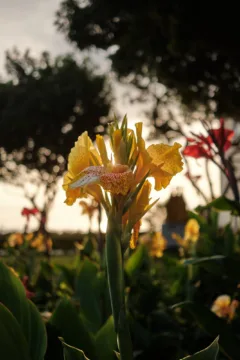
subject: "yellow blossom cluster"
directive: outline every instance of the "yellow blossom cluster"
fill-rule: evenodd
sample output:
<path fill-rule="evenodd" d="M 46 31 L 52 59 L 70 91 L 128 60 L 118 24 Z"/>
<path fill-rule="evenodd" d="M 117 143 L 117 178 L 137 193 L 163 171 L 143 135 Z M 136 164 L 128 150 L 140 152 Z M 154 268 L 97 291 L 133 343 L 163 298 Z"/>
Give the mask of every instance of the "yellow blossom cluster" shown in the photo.
<path fill-rule="evenodd" d="M 46 251 L 46 250 L 50 251 L 52 248 L 52 239 L 48 236 L 46 236 L 40 232 L 35 233 L 37 234 L 31 233 L 26 233 L 28 234 L 20 233 L 13 233 L 8 236 L 6 245 L 13 248 L 18 247 L 25 244 L 25 243 L 31 248 L 33 248 L 40 252 Z"/>
<path fill-rule="evenodd" d="M 160 190 L 168 186 L 173 176 L 180 172 L 183 167 L 182 157 L 179 152 L 181 145 L 175 142 L 173 145 L 163 144 L 154 144 L 147 147 L 142 136 L 142 123 L 135 124 L 135 131 L 128 128 L 127 119 L 125 116 L 120 127 L 117 122 L 109 124 L 109 136 L 111 148 L 111 152 L 107 151 L 105 140 L 101 135 L 96 135 L 96 148 L 86 132 L 80 135 L 69 155 L 68 162 L 68 170 L 64 177 L 63 189 L 66 191 L 66 205 L 72 205 L 79 198 L 86 197 L 90 195 L 99 203 L 103 205 L 108 215 L 114 212 L 121 218 L 123 228 L 125 234 L 132 234 L 131 247 L 135 247 L 142 218 L 149 209 L 153 206 L 155 202 L 151 202 L 151 185 L 147 178 L 152 177 L 155 182 L 155 190 Z"/>

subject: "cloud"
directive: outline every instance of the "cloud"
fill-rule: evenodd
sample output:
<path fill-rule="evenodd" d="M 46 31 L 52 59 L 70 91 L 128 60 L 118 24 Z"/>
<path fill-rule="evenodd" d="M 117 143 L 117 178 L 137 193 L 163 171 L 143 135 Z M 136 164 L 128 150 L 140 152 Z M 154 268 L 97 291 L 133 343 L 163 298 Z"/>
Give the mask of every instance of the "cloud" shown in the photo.
<path fill-rule="evenodd" d="M 0 0 L 0 6 L 1 10 L 0 15 L 0 41 L 1 45 L 0 58 L 0 73 L 3 73 L 5 55 L 5 51 L 11 49 L 15 46 L 22 52 L 29 48 L 31 51 L 32 55 L 39 55 L 42 51 L 46 50 L 50 52 L 54 55 L 73 51 L 73 47 L 69 44 L 68 44 L 63 35 L 57 32 L 54 26 L 54 15 L 59 7 L 60 1 L 58 0 L 8 0 Z"/>

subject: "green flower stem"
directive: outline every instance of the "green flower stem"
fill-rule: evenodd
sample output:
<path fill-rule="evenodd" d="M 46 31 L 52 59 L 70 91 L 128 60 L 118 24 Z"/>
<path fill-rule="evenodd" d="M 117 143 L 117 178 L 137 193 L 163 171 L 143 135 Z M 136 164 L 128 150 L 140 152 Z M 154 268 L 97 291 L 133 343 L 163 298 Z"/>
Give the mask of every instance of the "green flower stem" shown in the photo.
<path fill-rule="evenodd" d="M 115 330 L 117 335 L 117 340 L 120 353 L 121 360 L 132 360 L 133 358 L 132 346 L 129 328 L 126 313 L 125 307 L 124 284 L 123 254 L 121 244 L 122 232 L 120 219 L 115 219 L 114 217 L 108 220 L 108 227 L 106 237 L 106 259 L 108 276 L 108 280 L 110 296 L 112 311 L 114 319 Z"/>

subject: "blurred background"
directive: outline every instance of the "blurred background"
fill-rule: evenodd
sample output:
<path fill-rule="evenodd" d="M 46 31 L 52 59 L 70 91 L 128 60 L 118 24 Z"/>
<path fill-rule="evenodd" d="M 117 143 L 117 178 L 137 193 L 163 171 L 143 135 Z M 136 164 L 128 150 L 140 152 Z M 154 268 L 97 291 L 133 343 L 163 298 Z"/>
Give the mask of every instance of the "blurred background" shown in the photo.
<path fill-rule="evenodd" d="M 107 123 L 114 118 L 114 114 L 120 119 L 127 113 L 131 128 L 138 121 L 143 121 L 145 137 L 149 143 L 156 140 L 168 143 L 176 141 L 186 145 L 186 136 L 191 136 L 191 132 L 205 134 L 202 124 L 203 119 L 212 121 L 213 127 L 217 118 L 224 117 L 227 127 L 235 130 L 235 137 L 239 135 L 240 106 L 239 102 L 240 80 L 238 18 L 233 6 L 218 5 L 218 15 L 214 5 L 196 2 L 174 0 L 160 2 L 156 0 L 145 2 L 98 0 L 33 1 L 0 0 L 0 37 L 1 41 L 0 60 L 0 215 L 0 233 L 24 230 L 25 222 L 21 213 L 22 209 L 36 207 L 45 213 L 47 229 L 52 232 L 86 232 L 89 228 L 88 215 L 82 215 L 80 206 L 67 207 L 64 203 L 64 193 L 61 188 L 69 151 L 81 133 L 87 130 L 93 139 L 95 132 L 105 133 Z M 226 185 L 217 168 L 203 159 L 186 159 L 184 172 L 175 177 L 168 189 L 161 192 L 158 206 L 143 224 L 143 231 L 150 229 L 158 232 L 171 217 L 172 224 L 185 224 L 186 211 L 217 197 Z M 178 213 L 183 214 L 181 219 L 171 213 L 171 198 L 177 199 Z M 32 215 L 28 229 L 36 229 L 39 221 Z M 98 230 L 97 214 L 93 216 L 92 231 Z M 106 220 L 102 215 L 101 230 L 105 230 Z M 238 151 L 233 161 L 238 164 Z"/>

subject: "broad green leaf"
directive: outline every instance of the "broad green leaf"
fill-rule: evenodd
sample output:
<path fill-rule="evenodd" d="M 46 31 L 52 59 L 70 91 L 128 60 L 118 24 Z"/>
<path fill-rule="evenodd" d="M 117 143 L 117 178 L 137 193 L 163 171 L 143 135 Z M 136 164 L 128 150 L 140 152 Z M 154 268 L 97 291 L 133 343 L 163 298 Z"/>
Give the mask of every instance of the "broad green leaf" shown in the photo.
<path fill-rule="evenodd" d="M 133 253 L 127 260 L 126 262 L 125 269 L 128 275 L 130 276 L 134 276 L 148 260 L 148 255 L 147 248 L 143 245 L 141 245 L 137 247 L 137 248 Z"/>
<path fill-rule="evenodd" d="M 203 263 L 214 261 L 216 261 L 223 260 L 225 257 L 221 255 L 217 255 L 213 256 L 207 257 L 196 258 L 198 257 L 193 258 L 189 258 L 189 259 L 183 261 L 182 264 L 186 266 L 189 265 L 197 265 Z"/>
<path fill-rule="evenodd" d="M 111 316 L 98 332 L 95 339 L 96 346 L 97 358 L 100 360 L 114 360 L 115 358 L 114 351 L 117 347 L 116 334 L 114 328 L 114 326 L 113 317 Z"/>
<path fill-rule="evenodd" d="M 188 356 L 181 360 L 216 360 L 219 351 L 219 347 L 218 342 L 219 338 L 217 337 L 208 347 L 194 354 L 195 355 Z"/>
<path fill-rule="evenodd" d="M 46 353 L 47 343 L 47 337 L 45 325 L 39 312 L 35 305 L 29 300 L 28 299 L 29 312 L 30 316 L 29 317 L 29 326 L 31 330 L 31 340 L 29 343 L 31 358 L 31 359 L 36 360 L 40 360 L 44 359 L 45 351 Z"/>
<path fill-rule="evenodd" d="M 30 360 L 29 349 L 25 337 L 19 324 L 15 318 L 9 310 L 2 304 L 0 304 L 0 359 L 7 360 L 7 359 L 12 360 Z"/>
<path fill-rule="evenodd" d="M 0 302 L 4 304 L 12 313 L 18 322 L 27 341 L 29 347 L 32 360 L 43 360 L 47 345 L 46 334 L 45 326 L 41 317 L 37 309 L 30 300 L 27 299 L 24 287 L 19 279 L 7 266 L 0 262 Z"/>
<path fill-rule="evenodd" d="M 231 329 L 229 325 L 222 319 L 218 317 L 206 307 L 200 304 L 192 302 L 184 302 L 173 306 L 173 308 L 179 307 L 185 310 L 191 314 L 195 319 L 200 327 L 207 333 L 211 336 L 215 337 L 219 336 L 219 342 L 220 350 L 230 358 L 233 359 L 238 359 L 240 352 L 240 344 L 238 339 Z"/>
<path fill-rule="evenodd" d="M 60 338 L 61 342 L 62 342 L 64 355 L 64 360 L 91 360 L 87 358 L 82 350 L 78 349 L 75 347 L 69 345 L 63 341 L 64 340 Z"/>
<path fill-rule="evenodd" d="M 192 264 L 195 265 L 195 264 L 204 268 L 208 272 L 222 277 L 223 275 L 227 277 L 233 281 L 239 281 L 240 275 L 240 268 L 239 266 L 240 256 L 235 254 L 234 256 L 228 257 L 223 256 L 221 260 L 221 255 L 217 256 L 214 256 L 215 260 L 213 261 L 203 260 L 209 258 L 197 258 L 196 261 L 193 259 L 189 259 L 184 261 L 184 265 L 188 265 Z M 209 259 L 211 258 L 210 256 Z"/>
<path fill-rule="evenodd" d="M 98 270 L 97 266 L 93 262 L 86 258 L 82 263 L 80 267 L 79 271 L 76 277 L 75 288 L 75 296 L 80 300 L 81 311 L 88 322 L 90 327 L 90 331 L 96 332 L 100 328 L 101 324 L 101 313 L 99 303 L 98 278 L 97 276 Z"/>
<path fill-rule="evenodd" d="M 237 201 L 231 200 L 225 197 L 226 196 L 222 196 L 214 200 L 205 206 L 200 206 L 196 208 L 196 211 L 199 211 L 210 208 L 213 208 L 220 211 L 231 211 L 232 213 L 233 214 L 239 216 L 240 214 L 240 205 Z"/>
<path fill-rule="evenodd" d="M 66 299 L 60 301 L 52 315 L 50 322 L 53 325 L 58 329 L 65 341 L 70 345 L 83 350 L 92 360 L 96 359 L 95 352 L 95 346 L 92 335 L 88 331 L 84 324 L 84 322 L 70 301 Z"/>

